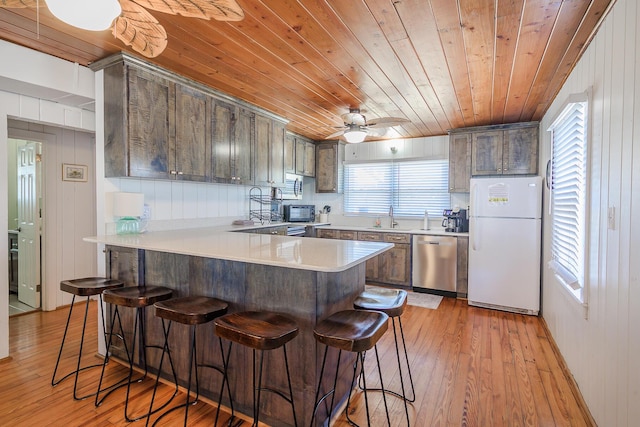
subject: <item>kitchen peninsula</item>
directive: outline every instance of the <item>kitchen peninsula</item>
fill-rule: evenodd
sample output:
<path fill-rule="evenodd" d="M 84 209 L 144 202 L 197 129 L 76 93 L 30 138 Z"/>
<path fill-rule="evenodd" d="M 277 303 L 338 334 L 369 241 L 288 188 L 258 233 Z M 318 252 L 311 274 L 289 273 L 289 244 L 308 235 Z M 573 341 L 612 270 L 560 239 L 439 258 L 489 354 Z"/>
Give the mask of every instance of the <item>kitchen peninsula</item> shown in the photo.
<path fill-rule="evenodd" d="M 314 397 L 321 365 L 323 348 L 317 345 L 312 333 L 315 324 L 334 312 L 351 308 L 356 295 L 365 289 L 365 261 L 393 247 L 390 243 L 321 239 L 235 232 L 231 232 L 231 227 L 210 227 L 156 232 L 133 235 L 108 235 L 88 237 L 83 240 L 105 245 L 107 275 L 125 281 L 126 286 L 158 285 L 174 289 L 175 296 L 204 295 L 218 298 L 228 302 L 230 312 L 245 310 L 266 310 L 284 313 L 295 319 L 300 329 L 299 335 L 287 345 L 298 424 L 308 425 L 311 418 Z M 245 414 L 252 414 L 251 365 L 251 351 L 234 345 L 229 375 L 234 398 L 234 408 Z M 177 325 L 172 328 L 171 349 L 182 385 L 186 384 L 188 352 L 188 330 Z M 272 425 L 293 425 L 288 404 L 281 399 L 267 394 L 261 409 L 261 419 Z M 221 364 L 220 354 L 212 323 L 200 328 L 198 338 L 204 350 L 199 363 Z M 284 390 L 286 383 L 282 351 L 269 352 L 265 361 L 270 385 Z M 200 379 L 201 394 L 217 401 L 222 376 L 202 369 Z M 351 377 L 351 364 L 343 361 L 340 380 L 336 396 L 337 402 L 346 398 Z M 162 333 L 160 321 L 154 318 L 153 310 L 146 310 L 147 339 L 160 342 Z M 319 408 L 318 426 L 328 417 L 323 408 Z M 157 355 L 149 354 L 150 363 L 157 365 Z M 131 316 L 124 323 L 133 325 Z"/>

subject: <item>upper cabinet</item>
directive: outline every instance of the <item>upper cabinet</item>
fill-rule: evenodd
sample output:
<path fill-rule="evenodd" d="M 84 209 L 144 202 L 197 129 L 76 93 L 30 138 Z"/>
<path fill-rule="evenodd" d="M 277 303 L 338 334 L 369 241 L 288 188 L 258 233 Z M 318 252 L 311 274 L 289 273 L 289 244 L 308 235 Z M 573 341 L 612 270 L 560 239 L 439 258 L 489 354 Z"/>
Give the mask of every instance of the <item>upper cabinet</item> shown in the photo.
<path fill-rule="evenodd" d="M 285 185 L 285 127 L 283 123 L 260 114 L 256 114 L 255 119 L 256 151 L 255 184 L 258 185 L 281 187 Z"/>
<path fill-rule="evenodd" d="M 285 160 L 285 172 L 311 177 L 315 177 L 315 144 L 310 140 L 301 136 L 288 132 L 286 135 L 284 152 Z"/>
<path fill-rule="evenodd" d="M 315 176 L 315 144 L 310 140 L 300 137 L 296 137 L 296 173 L 304 176 L 313 177 Z"/>
<path fill-rule="evenodd" d="M 506 125 L 490 126 L 475 128 L 470 132 L 472 137 L 471 176 L 489 175 L 507 175 L 536 174 L 538 170 L 537 166 L 538 160 L 538 122 L 531 122 Z"/>
<path fill-rule="evenodd" d="M 470 191 L 471 161 L 471 133 L 465 132 L 458 133 L 454 131 L 450 131 L 449 140 L 449 192 L 454 193 Z"/>
<path fill-rule="evenodd" d="M 223 101 L 217 100 L 213 102 L 211 118 L 213 157 L 213 181 L 223 183 L 252 184 L 252 153 L 254 126 L 254 113 Z"/>
<path fill-rule="evenodd" d="M 276 116 L 138 59 L 122 53 L 95 63 L 93 69 L 104 71 L 105 125 L 105 177 L 135 177 L 244 184 L 284 185 L 285 161 L 285 122 Z M 287 165 L 295 172 L 296 164 Z M 295 144 L 291 149 L 295 160 Z"/>
<path fill-rule="evenodd" d="M 316 145 L 316 193 L 342 193 L 342 174 L 345 149 L 343 144 L 338 141 L 320 143 Z"/>

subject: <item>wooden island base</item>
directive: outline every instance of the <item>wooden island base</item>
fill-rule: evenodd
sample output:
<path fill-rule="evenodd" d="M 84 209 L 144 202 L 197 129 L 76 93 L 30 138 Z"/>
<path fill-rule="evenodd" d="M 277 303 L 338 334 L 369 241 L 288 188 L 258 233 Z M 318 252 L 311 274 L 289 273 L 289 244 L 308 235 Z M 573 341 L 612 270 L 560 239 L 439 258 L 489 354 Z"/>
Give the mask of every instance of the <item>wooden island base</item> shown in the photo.
<path fill-rule="evenodd" d="M 174 289 L 174 296 L 201 295 L 218 298 L 229 303 L 229 312 L 248 310 L 266 310 L 286 314 L 297 322 L 300 332 L 287 346 L 298 425 L 310 425 L 324 348 L 314 340 L 313 327 L 324 318 L 337 311 L 351 308 L 355 297 L 365 289 L 365 262 L 361 263 L 340 272 L 322 272 L 200 257 L 113 246 L 106 246 L 106 268 L 110 277 L 123 280 L 127 286 L 158 285 Z M 236 344 L 230 357 L 229 376 L 235 409 L 251 417 L 252 411 L 252 351 Z M 188 370 L 188 327 L 175 323 L 171 328 L 170 344 L 172 357 L 182 386 L 186 386 Z M 263 393 L 259 419 L 271 425 L 294 425 L 290 405 L 272 393 Z M 199 347 L 198 362 L 222 365 L 218 341 L 212 322 L 198 327 L 197 339 Z M 284 391 L 287 387 L 282 349 L 266 352 L 265 367 L 265 384 Z M 353 370 L 353 355 L 343 354 L 335 407 L 339 407 L 346 400 Z M 221 383 L 221 375 L 210 369 L 201 369 L 199 381 L 201 394 L 217 402 Z M 148 343 L 162 343 L 162 326 L 153 309 L 147 309 L 145 323 Z M 316 416 L 316 425 L 321 425 L 329 417 L 322 404 Z M 133 310 L 126 309 L 123 318 L 124 325 L 133 328 Z M 148 360 L 152 367 L 159 364 L 159 351 L 148 351 Z M 333 369 L 328 369 L 324 383 L 328 389 L 332 383 Z M 166 362 L 163 367 L 164 377 L 169 378 L 169 368 Z M 114 355 L 123 357 L 122 349 L 114 349 Z M 336 355 L 326 363 L 335 366 Z M 223 404 L 229 406 L 228 400 L 224 392 Z"/>

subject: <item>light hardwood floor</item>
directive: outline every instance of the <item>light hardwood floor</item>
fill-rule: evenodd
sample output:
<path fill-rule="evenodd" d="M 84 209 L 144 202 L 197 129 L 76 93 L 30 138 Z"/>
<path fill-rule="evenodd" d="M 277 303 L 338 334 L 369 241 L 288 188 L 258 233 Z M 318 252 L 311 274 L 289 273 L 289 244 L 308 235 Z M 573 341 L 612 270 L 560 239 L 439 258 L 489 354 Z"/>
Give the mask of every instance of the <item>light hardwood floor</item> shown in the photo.
<path fill-rule="evenodd" d="M 541 319 L 537 318 L 471 307 L 463 300 L 445 298 L 437 310 L 408 306 L 403 316 L 403 321 L 418 399 L 409 408 L 411 426 L 589 426 L 594 425 L 573 384 L 569 381 Z M 92 400 L 74 401 L 71 395 L 74 380 L 70 379 L 53 388 L 50 384 L 51 376 L 68 311 L 65 307 L 54 312 L 37 312 L 10 318 L 10 358 L 0 362 L 0 426 L 120 426 L 131 425 L 122 419 L 124 390 L 117 391 L 96 409 Z M 390 330 L 379 343 L 386 385 L 399 389 L 393 340 Z M 215 406 L 203 403 L 191 407 L 189 414 L 190 425 L 213 425 Z M 393 426 L 406 426 L 404 407 L 399 398 L 387 397 Z M 370 404 L 374 409 L 372 424 L 376 427 L 386 425 L 381 393 L 370 393 Z M 135 390 L 132 402 L 134 410 L 143 408 L 152 385 L 151 381 Z M 361 394 L 356 397 L 352 409 L 352 419 L 362 425 L 366 425 Z M 81 377 L 82 391 L 94 388 L 100 369 L 90 369 Z M 82 310 L 76 309 L 70 337 L 76 345 L 79 341 Z M 95 336 L 97 328 L 96 304 L 92 302 L 88 334 Z M 179 411 L 164 419 L 162 425 L 181 425 L 183 413 Z M 108 370 L 113 376 L 125 371 L 122 366 L 112 362 Z M 367 373 L 373 382 L 376 377 L 370 363 L 376 358 L 367 356 Z M 85 345 L 92 355 L 98 350 L 95 340 L 91 338 Z M 69 369 L 74 361 L 70 352 L 63 361 L 63 369 Z M 341 427 L 348 425 L 343 412 L 335 425 Z M 161 398 L 169 393 L 169 387 L 162 387 Z M 144 425 L 143 420 L 132 425 Z M 184 399 L 182 392 L 177 398 Z"/>

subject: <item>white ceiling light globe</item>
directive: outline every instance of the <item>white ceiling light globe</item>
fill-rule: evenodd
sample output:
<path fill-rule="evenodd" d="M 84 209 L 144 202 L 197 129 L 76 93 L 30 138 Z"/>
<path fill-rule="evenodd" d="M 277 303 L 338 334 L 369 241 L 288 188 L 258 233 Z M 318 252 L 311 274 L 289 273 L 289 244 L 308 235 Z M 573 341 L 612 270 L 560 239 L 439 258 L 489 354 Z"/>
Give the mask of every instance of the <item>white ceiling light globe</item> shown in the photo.
<path fill-rule="evenodd" d="M 48 8 L 55 17 L 68 24 L 78 28 L 93 31 L 100 31 L 108 29 L 115 18 L 121 14 L 121 7 L 118 0 L 101 0 L 97 1 L 79 0 L 45 0 Z"/>

